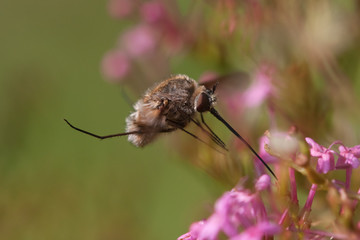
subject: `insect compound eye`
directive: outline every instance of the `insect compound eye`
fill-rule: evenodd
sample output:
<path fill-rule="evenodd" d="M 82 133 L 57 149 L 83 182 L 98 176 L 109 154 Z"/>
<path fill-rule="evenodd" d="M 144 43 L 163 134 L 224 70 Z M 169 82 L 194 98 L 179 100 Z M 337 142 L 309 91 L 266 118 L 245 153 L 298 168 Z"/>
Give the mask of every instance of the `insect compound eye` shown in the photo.
<path fill-rule="evenodd" d="M 202 92 L 196 97 L 195 102 L 195 110 L 198 112 L 205 112 L 210 110 L 211 106 L 211 100 L 209 95 L 204 92 Z"/>

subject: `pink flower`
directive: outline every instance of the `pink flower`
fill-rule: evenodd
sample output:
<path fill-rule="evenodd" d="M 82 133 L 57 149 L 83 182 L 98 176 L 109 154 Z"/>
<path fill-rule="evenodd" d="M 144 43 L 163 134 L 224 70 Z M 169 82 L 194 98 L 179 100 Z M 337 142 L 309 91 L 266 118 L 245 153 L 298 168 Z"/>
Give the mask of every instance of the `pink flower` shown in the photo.
<path fill-rule="evenodd" d="M 110 0 L 108 4 L 108 10 L 111 16 L 115 18 L 121 19 L 131 14 L 133 10 L 134 0 Z"/>
<path fill-rule="evenodd" d="M 260 176 L 255 185 L 255 187 L 257 191 L 261 191 L 265 190 L 269 188 L 271 184 L 271 179 L 269 175 L 266 174 L 262 174 L 264 175 Z"/>
<path fill-rule="evenodd" d="M 127 56 L 122 51 L 116 50 L 115 51 L 111 51 L 106 54 L 103 59 L 102 64 L 102 71 L 105 77 L 111 82 L 118 82 L 122 80 L 129 72 L 131 67 L 130 62 Z"/>
<path fill-rule="evenodd" d="M 269 140 L 268 136 L 262 136 L 259 141 L 259 154 L 264 161 L 268 163 L 273 163 L 278 161 L 277 158 L 269 154 L 265 149 L 265 145 L 269 145 L 270 144 L 270 140 Z"/>
<path fill-rule="evenodd" d="M 359 167 L 360 163 L 359 161 L 360 155 L 360 145 L 355 146 L 351 148 L 348 148 L 342 145 L 340 147 L 339 145 L 339 150 L 340 154 L 339 159 L 337 165 L 337 167 L 341 165 L 348 165 L 352 167 L 352 168 L 356 168 Z"/>
<path fill-rule="evenodd" d="M 219 198 L 215 204 L 214 212 L 207 220 L 198 222 L 191 225 L 189 233 L 183 235 L 177 240 L 194 240 L 192 239 L 201 240 L 216 240 L 222 231 L 226 236 L 231 237 L 238 236 L 241 229 L 247 230 L 257 226 L 255 225 L 262 222 L 257 229 L 264 229 L 268 222 L 265 207 L 260 198 L 255 194 L 250 194 L 250 192 L 245 190 L 239 190 L 233 189 L 232 191 L 224 193 L 222 197 Z M 268 231 L 264 230 L 262 234 L 268 234 Z"/>
<path fill-rule="evenodd" d="M 217 237 L 224 223 L 223 219 L 219 215 L 213 214 L 214 215 L 210 216 L 206 222 L 206 223 L 201 229 L 198 234 L 198 236 L 197 240 L 213 240 L 217 239 Z"/>
<path fill-rule="evenodd" d="M 263 239 L 264 236 L 272 236 L 281 232 L 281 228 L 279 225 L 268 222 L 261 222 L 247 229 L 243 232 L 240 234 L 236 236 L 231 238 L 230 240 L 259 240 Z"/>
<path fill-rule="evenodd" d="M 121 38 L 121 47 L 132 57 L 139 57 L 150 52 L 155 49 L 156 43 L 155 34 L 151 28 L 145 25 L 140 25 L 123 34 Z"/>
<path fill-rule="evenodd" d="M 242 94 L 242 100 L 244 105 L 249 108 L 253 108 L 258 106 L 260 105 L 271 95 L 272 91 L 272 85 L 271 85 L 273 69 L 266 65 L 262 65 L 257 71 L 255 75 L 254 81 L 250 87 Z"/>
<path fill-rule="evenodd" d="M 321 173 L 326 173 L 330 171 L 335 169 L 334 155 L 334 151 L 326 148 L 318 144 L 313 140 L 310 138 L 305 138 L 306 142 L 311 146 L 310 152 L 311 156 L 319 158 L 318 159 L 317 170 Z"/>
<path fill-rule="evenodd" d="M 177 240 L 196 240 L 196 238 L 192 237 L 190 232 L 186 233 L 177 238 Z"/>
<path fill-rule="evenodd" d="M 156 33 L 158 33 L 158 40 L 161 41 L 162 45 L 166 47 L 169 52 L 175 52 L 179 50 L 183 45 L 184 41 L 188 39 L 188 33 L 181 28 L 180 20 L 177 19 L 177 12 L 169 13 L 163 1 L 150 1 L 142 4 L 140 11 L 143 22 L 151 26 Z"/>
<path fill-rule="evenodd" d="M 180 236 L 177 240 L 197 240 L 198 238 L 199 233 L 203 227 L 205 223 L 205 221 L 198 221 L 200 222 L 195 222 L 190 226 L 190 230 L 189 232 L 184 234 Z"/>
<path fill-rule="evenodd" d="M 152 1 L 144 3 L 143 4 L 140 11 L 143 19 L 144 19 L 144 21 L 151 24 L 151 23 L 155 23 L 164 20 L 166 17 L 166 11 L 164 6 L 163 3 L 156 1 Z"/>
<path fill-rule="evenodd" d="M 243 73 L 237 76 L 238 83 L 234 82 L 233 87 L 225 97 L 225 100 L 228 108 L 232 112 L 239 114 L 244 110 L 258 107 L 262 104 L 270 97 L 273 92 L 272 82 L 273 68 L 267 65 L 262 65 L 256 72 L 252 82 L 250 86 L 245 90 L 238 89 L 234 88 L 235 84 L 239 84 L 241 82 L 249 81 L 249 76 Z"/>

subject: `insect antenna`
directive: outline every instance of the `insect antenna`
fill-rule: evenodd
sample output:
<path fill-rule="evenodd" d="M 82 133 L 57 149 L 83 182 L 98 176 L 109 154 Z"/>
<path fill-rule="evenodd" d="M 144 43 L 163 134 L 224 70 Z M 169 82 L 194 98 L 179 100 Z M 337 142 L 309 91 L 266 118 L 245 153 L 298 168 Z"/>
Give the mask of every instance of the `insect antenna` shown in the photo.
<path fill-rule="evenodd" d="M 72 128 L 78 131 L 91 136 L 96 138 L 103 139 L 111 138 L 116 137 L 128 135 L 133 134 L 139 134 L 144 133 L 139 131 L 134 131 L 122 133 L 112 134 L 103 136 L 97 135 L 93 133 L 87 131 L 76 127 L 71 124 L 70 122 L 65 119 L 63 120 Z"/>
<path fill-rule="evenodd" d="M 251 146 L 240 134 L 236 132 L 236 130 L 231 127 L 220 115 L 214 108 L 210 108 L 210 113 L 220 121 L 235 135 L 250 149 L 253 153 L 263 164 L 273 176 L 274 176 L 276 180 L 277 178 L 275 174 L 272 170 L 267 164 L 257 153 Z"/>

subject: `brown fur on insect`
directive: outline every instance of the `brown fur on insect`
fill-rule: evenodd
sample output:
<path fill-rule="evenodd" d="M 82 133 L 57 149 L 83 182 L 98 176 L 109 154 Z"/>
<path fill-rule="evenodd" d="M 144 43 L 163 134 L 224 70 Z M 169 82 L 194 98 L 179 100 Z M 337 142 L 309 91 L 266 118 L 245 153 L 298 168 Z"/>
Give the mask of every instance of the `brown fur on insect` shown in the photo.
<path fill-rule="evenodd" d="M 128 140 L 136 146 L 142 147 L 153 141 L 158 134 L 162 132 L 170 132 L 180 128 L 184 128 L 190 121 L 197 111 L 195 108 L 196 101 L 196 97 L 206 90 L 204 86 L 199 86 L 196 81 L 185 75 L 175 75 L 150 89 L 145 93 L 144 97 L 136 102 L 134 106 L 135 112 L 131 113 L 129 117 L 125 120 L 127 125 L 126 130 L 128 132 L 138 131 L 144 133 L 140 134 L 132 134 L 128 136 Z"/>

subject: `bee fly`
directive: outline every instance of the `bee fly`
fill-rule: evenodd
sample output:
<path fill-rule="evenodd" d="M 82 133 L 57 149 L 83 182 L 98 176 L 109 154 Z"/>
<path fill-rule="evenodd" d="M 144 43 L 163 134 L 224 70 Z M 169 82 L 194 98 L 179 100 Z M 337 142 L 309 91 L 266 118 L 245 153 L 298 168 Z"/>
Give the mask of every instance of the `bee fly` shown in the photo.
<path fill-rule="evenodd" d="M 147 91 L 142 99 L 138 100 L 134 106 L 135 111 L 126 118 L 126 132 L 122 133 L 100 136 L 78 128 L 74 126 L 64 119 L 69 126 L 78 131 L 100 139 L 103 139 L 128 135 L 128 141 L 139 147 L 143 147 L 151 142 L 161 133 L 171 132 L 179 129 L 200 141 L 206 144 L 207 143 L 190 132 L 184 129 L 190 122 L 195 123 L 204 132 L 210 137 L 213 142 L 223 149 L 227 150 L 225 143 L 211 130 L 204 120 L 203 113 L 208 111 L 219 120 L 249 148 L 252 152 L 264 165 L 275 178 L 277 178 L 271 169 L 257 153 L 246 140 L 237 133 L 219 114 L 215 109 L 216 98 L 214 94 L 217 84 L 210 89 L 205 88 L 205 86 L 199 84 L 194 80 L 185 75 L 175 75 L 165 80 Z M 200 113 L 201 123 L 193 117 L 196 113 Z"/>

